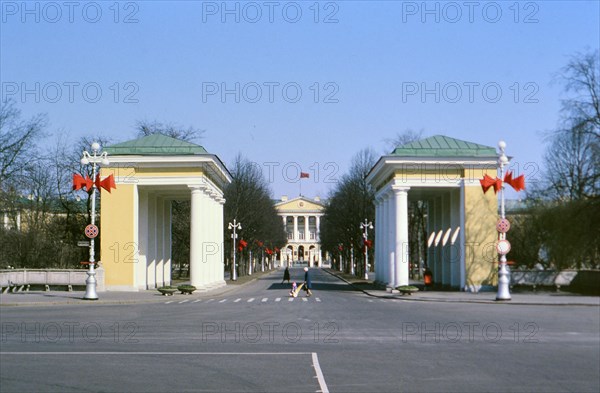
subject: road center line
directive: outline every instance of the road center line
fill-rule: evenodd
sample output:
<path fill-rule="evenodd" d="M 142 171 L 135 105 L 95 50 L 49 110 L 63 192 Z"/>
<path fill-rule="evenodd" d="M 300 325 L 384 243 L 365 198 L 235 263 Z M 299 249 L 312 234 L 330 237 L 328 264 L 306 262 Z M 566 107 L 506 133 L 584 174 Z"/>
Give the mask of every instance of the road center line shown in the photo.
<path fill-rule="evenodd" d="M 312 360 L 315 371 L 321 390 L 322 393 L 329 393 L 328 387 L 327 386 L 321 369 L 319 364 L 318 357 L 316 352 L 312 352 Z"/>

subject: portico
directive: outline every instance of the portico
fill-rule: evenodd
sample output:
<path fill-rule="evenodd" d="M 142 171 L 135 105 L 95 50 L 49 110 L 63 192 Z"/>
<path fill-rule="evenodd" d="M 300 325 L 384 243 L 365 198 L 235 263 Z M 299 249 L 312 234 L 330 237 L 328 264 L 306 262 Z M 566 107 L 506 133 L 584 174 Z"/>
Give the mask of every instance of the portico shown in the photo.
<path fill-rule="evenodd" d="M 213 288 L 224 284 L 223 245 L 223 187 L 231 181 L 231 176 L 217 156 L 210 154 L 201 146 L 156 134 L 104 148 L 110 154 L 110 165 L 102 168 L 102 176 L 114 175 L 117 189 L 109 193 L 102 189 L 101 204 L 101 259 L 105 272 L 106 290 L 138 290 L 154 288 L 171 284 L 171 202 L 175 200 L 191 200 L 190 229 L 190 282 L 200 290 Z"/>
<path fill-rule="evenodd" d="M 321 267 L 322 261 L 319 234 L 320 220 L 323 215 L 323 206 L 318 197 L 312 200 L 301 196 L 290 200 L 286 196 L 280 201 L 275 204 L 276 209 L 278 213 L 282 218 L 282 222 L 288 239 L 288 244 L 281 250 L 281 254 L 282 261 L 309 261 L 310 264 L 316 264 Z"/>
<path fill-rule="evenodd" d="M 392 287 L 409 284 L 409 263 L 418 261 L 409 261 L 408 201 L 419 200 L 427 202 L 427 256 L 428 266 L 433 273 L 434 283 L 448 287 L 476 292 L 485 287 L 495 285 L 497 279 L 494 246 L 496 238 L 495 226 L 497 203 L 495 195 L 482 193 L 479 181 L 486 173 L 495 175 L 497 154 L 494 148 L 443 136 L 435 136 L 396 148 L 390 155 L 381 157 L 366 178 L 376 188 L 376 228 L 377 240 L 375 246 L 376 270 L 376 280 Z"/>

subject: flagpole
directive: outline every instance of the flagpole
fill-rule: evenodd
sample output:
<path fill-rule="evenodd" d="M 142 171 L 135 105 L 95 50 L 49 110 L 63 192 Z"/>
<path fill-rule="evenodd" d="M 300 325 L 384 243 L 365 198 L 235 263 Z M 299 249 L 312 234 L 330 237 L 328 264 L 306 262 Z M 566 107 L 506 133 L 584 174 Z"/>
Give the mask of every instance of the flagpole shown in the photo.
<path fill-rule="evenodd" d="M 299 180 L 299 196 L 302 196 L 301 189 L 302 179 L 302 175 Z"/>

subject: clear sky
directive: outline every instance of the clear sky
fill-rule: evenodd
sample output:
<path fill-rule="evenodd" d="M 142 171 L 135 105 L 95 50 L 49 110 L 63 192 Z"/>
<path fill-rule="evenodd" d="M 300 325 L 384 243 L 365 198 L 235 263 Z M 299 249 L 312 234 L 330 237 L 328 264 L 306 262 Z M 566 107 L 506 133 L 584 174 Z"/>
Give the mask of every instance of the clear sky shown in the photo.
<path fill-rule="evenodd" d="M 356 1 L 316 2 L 154 1 L 44 2 L 0 1 L 0 65 L 2 99 L 14 98 L 26 117 L 41 112 L 48 113 L 51 133 L 67 133 L 71 138 L 102 133 L 117 142 L 134 138 L 136 120 L 158 120 L 207 130 L 199 143 L 229 164 L 239 152 L 262 167 L 270 178 L 274 196 L 298 194 L 298 168 L 312 176 L 303 182 L 303 194 L 326 196 L 337 178 L 347 170 L 352 155 L 368 146 L 383 154 L 392 150 L 383 140 L 407 129 L 423 130 L 426 137 L 439 134 L 493 146 L 502 138 L 507 142 L 507 151 L 525 174 L 539 177 L 544 149 L 543 133 L 557 126 L 562 87 L 551 81 L 572 54 L 600 47 L 600 7 L 598 1 L 510 1 L 488 2 Z"/>

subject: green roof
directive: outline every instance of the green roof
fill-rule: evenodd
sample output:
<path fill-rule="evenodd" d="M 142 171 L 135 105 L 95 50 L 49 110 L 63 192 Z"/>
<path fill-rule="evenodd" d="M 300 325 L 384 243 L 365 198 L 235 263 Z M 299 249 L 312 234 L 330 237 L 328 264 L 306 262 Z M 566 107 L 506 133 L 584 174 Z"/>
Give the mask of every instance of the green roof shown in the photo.
<path fill-rule="evenodd" d="M 496 149 L 492 147 L 465 141 L 441 135 L 437 135 L 397 147 L 391 154 L 396 156 L 417 157 L 497 157 Z"/>
<path fill-rule="evenodd" d="M 161 134 L 154 134 L 133 140 L 120 143 L 105 147 L 104 151 L 111 155 L 184 155 L 207 154 L 207 151 L 202 146 L 185 141 L 177 139 Z"/>

